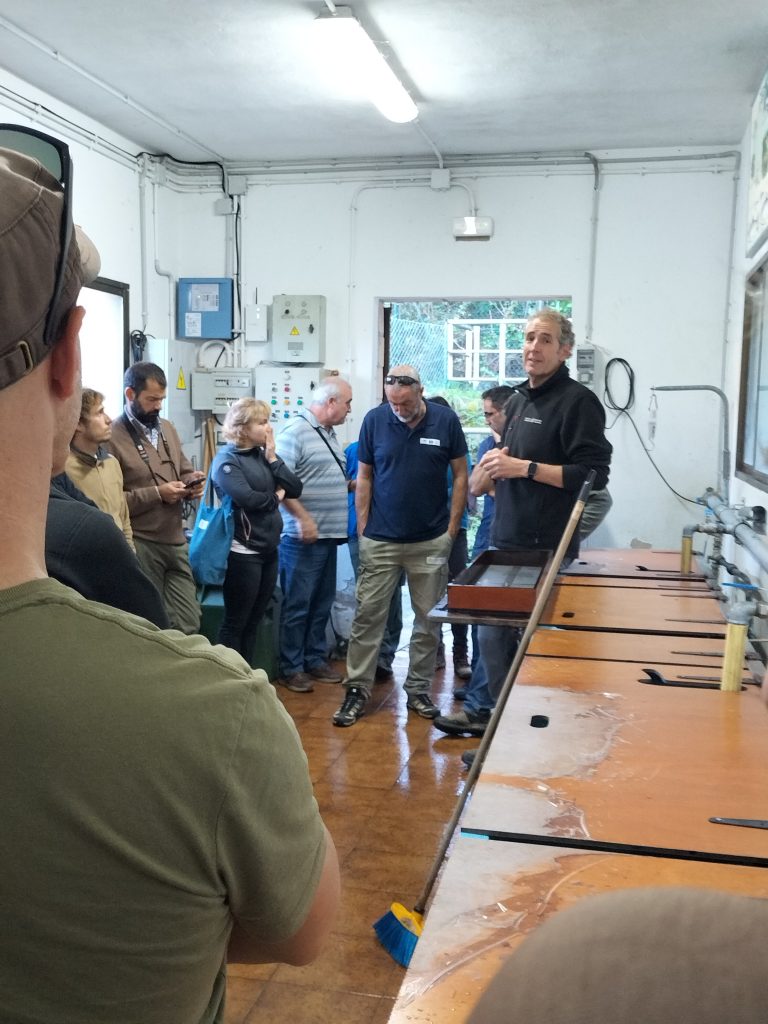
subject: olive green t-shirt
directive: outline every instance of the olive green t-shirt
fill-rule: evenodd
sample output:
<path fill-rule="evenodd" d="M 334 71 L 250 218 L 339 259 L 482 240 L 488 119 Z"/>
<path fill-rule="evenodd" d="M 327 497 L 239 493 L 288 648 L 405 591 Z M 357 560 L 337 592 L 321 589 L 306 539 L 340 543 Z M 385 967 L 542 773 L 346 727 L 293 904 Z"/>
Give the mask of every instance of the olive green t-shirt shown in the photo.
<path fill-rule="evenodd" d="M 0 1023 L 5 1024 L 197 1024 L 218 1018 L 223 991 L 222 967 L 233 916 L 257 939 L 277 941 L 291 937 L 303 923 L 315 894 L 325 855 L 324 834 L 298 735 L 263 672 L 251 670 L 240 657 L 201 638 L 158 629 L 140 619 L 85 599 L 52 580 L 38 580 L 0 592 L 0 861 Z"/>

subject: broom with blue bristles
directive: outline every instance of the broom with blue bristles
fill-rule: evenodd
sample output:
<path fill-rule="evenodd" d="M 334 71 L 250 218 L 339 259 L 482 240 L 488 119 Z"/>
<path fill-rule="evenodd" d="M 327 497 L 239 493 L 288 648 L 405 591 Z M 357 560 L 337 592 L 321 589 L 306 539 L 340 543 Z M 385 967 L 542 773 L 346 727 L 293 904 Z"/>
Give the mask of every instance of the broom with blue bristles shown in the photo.
<path fill-rule="evenodd" d="M 399 902 L 392 903 L 389 910 L 372 925 L 378 939 L 395 961 L 408 968 L 423 927 L 425 909 L 460 817 L 475 783 L 531 638 L 537 627 L 573 535 L 579 522 L 595 476 L 593 469 L 582 486 L 554 555 L 551 560 L 511 665 L 503 684 L 495 707 L 469 770 L 465 785 L 447 825 L 424 887 L 412 911 Z"/>

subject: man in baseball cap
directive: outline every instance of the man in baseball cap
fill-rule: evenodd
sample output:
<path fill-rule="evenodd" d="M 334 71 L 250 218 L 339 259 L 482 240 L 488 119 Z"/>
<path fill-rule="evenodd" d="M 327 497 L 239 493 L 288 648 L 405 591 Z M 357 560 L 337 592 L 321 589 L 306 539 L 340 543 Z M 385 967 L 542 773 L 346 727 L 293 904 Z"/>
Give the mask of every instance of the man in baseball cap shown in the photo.
<path fill-rule="evenodd" d="M 72 172 L 66 145 L 41 133 L 0 124 L 0 479 L 0 727 L 2 828 L 0 832 L 0 1016 L 3 1020 L 89 1024 L 176 1021 L 192 1024 L 222 1020 L 226 961 L 301 963 L 315 959 L 332 926 L 339 892 L 335 848 L 319 815 L 298 735 L 263 672 L 252 670 L 236 653 L 88 600 L 47 576 L 43 547 L 50 478 L 63 467 L 80 410 L 79 328 L 85 311 L 76 305 L 79 288 L 99 270 L 95 248 L 71 222 Z"/>

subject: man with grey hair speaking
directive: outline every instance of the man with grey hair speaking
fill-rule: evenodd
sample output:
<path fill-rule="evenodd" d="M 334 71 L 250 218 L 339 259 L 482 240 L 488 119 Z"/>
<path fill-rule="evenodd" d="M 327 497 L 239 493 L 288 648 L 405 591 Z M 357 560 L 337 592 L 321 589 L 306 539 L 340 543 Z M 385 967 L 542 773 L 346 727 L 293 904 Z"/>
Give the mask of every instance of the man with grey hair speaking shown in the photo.
<path fill-rule="evenodd" d="M 445 589 L 448 573 L 448 556 L 461 522 L 467 495 L 467 444 L 457 415 L 449 408 L 425 400 L 418 370 L 410 365 L 394 366 L 385 377 L 385 403 L 367 413 L 362 425 L 358 451 L 359 464 L 355 500 L 358 525 L 360 569 L 356 597 L 356 607 L 347 656 L 346 697 L 333 718 L 335 726 L 350 727 L 362 715 L 370 695 L 390 601 L 404 570 L 415 616 L 409 651 L 409 668 L 404 686 L 408 709 L 427 719 L 440 714 L 429 693 L 434 672 L 439 628 L 426 617 Z M 448 468 L 454 475 L 449 507 Z"/>
<path fill-rule="evenodd" d="M 348 486 L 345 458 L 334 429 L 344 422 L 351 409 L 352 391 L 348 382 L 338 377 L 324 378 L 313 392 L 309 405 L 276 436 L 276 450 L 290 470 L 298 476 L 303 486 L 301 499 L 285 499 L 281 506 L 284 523 L 279 552 L 280 584 L 283 595 L 280 629 L 280 672 L 283 685 L 296 692 L 311 692 L 316 680 L 338 684 L 342 678 L 328 663 L 327 626 L 336 589 L 337 548 L 347 537 Z"/>
<path fill-rule="evenodd" d="M 316 956 L 331 928 L 339 894 L 335 849 L 320 820 L 298 735 L 263 672 L 252 670 L 237 654 L 85 598 L 47 576 L 44 551 L 47 502 L 51 476 L 62 472 L 81 409 L 79 332 L 85 310 L 76 304 L 81 286 L 98 274 L 99 258 L 92 244 L 72 223 L 72 174 L 68 147 L 59 140 L 24 126 L 0 125 L 0 473 L 9 485 L 0 489 L 0 724 L 2 829 L 0 833 L 0 1020 L 68 1024 L 200 1024 L 223 1019 L 226 961 L 307 963 Z"/>

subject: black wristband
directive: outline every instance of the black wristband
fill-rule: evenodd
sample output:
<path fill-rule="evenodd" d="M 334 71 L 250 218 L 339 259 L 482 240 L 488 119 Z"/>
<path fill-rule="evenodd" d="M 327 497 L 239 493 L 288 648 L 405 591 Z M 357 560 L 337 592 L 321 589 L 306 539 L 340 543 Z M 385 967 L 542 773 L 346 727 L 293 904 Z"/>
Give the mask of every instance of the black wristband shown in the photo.
<path fill-rule="evenodd" d="M 538 469 L 538 463 L 532 461 L 529 464 L 527 472 L 527 476 L 529 480 L 534 480 Z"/>

